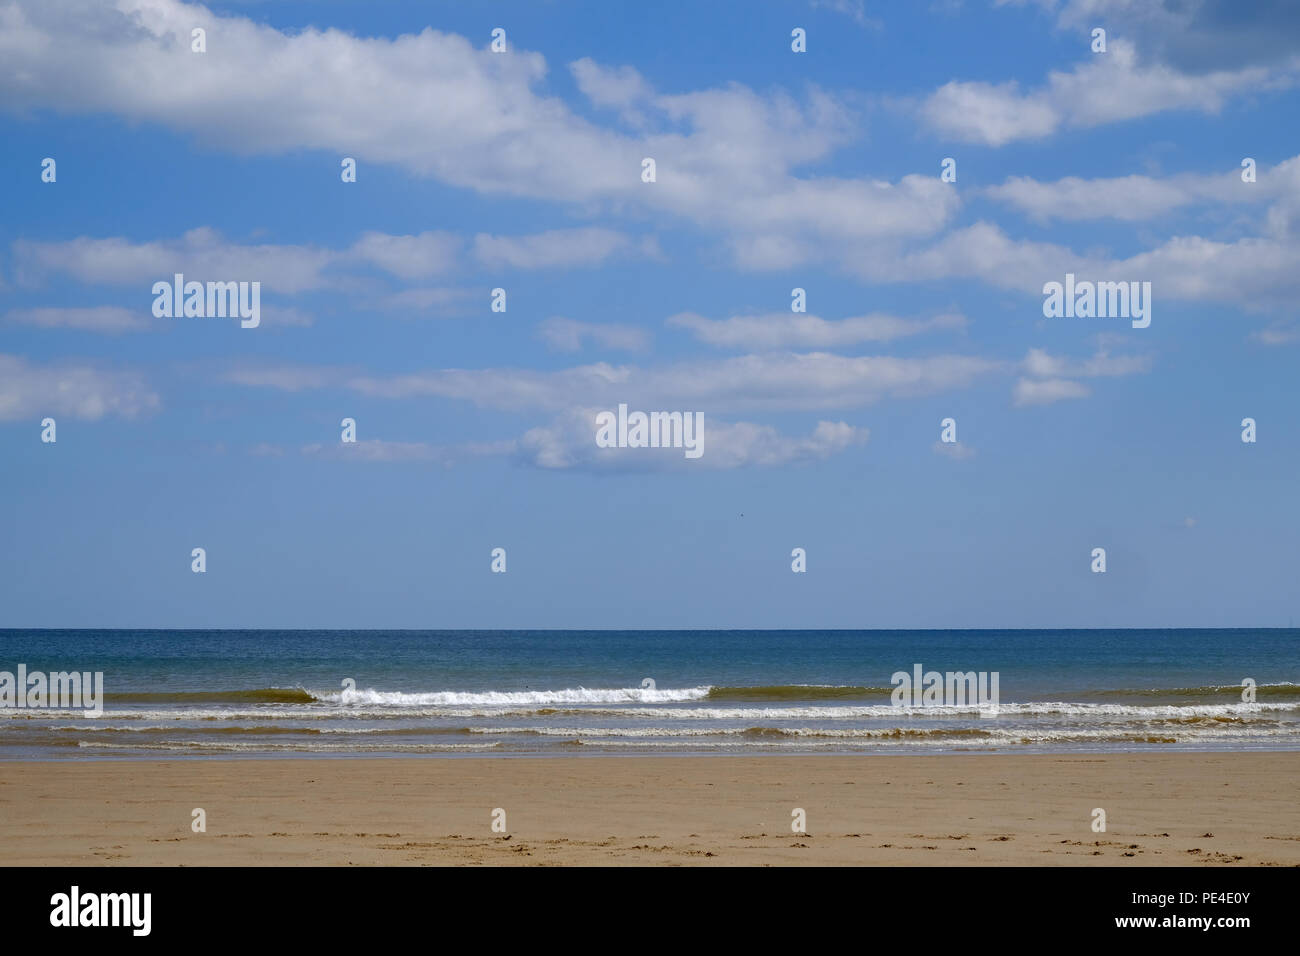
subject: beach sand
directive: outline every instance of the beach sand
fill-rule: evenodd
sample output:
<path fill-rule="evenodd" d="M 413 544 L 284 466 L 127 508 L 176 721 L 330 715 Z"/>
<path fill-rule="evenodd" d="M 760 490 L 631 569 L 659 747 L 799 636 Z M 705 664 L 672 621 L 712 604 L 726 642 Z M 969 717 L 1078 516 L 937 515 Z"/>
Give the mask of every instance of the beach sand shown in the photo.
<path fill-rule="evenodd" d="M 1300 865 L 1300 752 L 1213 754 L 655 757 L 245 759 L 241 760 L 0 762 L 0 864 L 128 865 L 998 865 Z M 792 833 L 792 809 L 806 811 L 807 833 Z M 1092 810 L 1106 809 L 1107 832 L 1092 832 Z M 191 831 L 192 809 L 205 809 L 207 832 Z M 495 807 L 506 811 L 507 834 L 490 829 Z"/>

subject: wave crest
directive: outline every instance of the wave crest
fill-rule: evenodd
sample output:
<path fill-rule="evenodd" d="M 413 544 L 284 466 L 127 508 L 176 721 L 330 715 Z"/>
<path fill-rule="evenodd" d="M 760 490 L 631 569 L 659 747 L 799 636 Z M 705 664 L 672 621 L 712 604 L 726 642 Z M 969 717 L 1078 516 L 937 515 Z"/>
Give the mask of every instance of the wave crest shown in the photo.
<path fill-rule="evenodd" d="M 334 694 L 320 696 L 320 700 L 348 707 L 365 706 L 403 708 L 475 706 L 542 706 L 576 704 L 654 704 L 691 701 L 705 699 L 713 688 L 707 686 L 677 689 L 639 688 L 572 688 L 554 691 L 416 692 L 379 691 L 372 688 L 363 690 L 344 690 Z"/>

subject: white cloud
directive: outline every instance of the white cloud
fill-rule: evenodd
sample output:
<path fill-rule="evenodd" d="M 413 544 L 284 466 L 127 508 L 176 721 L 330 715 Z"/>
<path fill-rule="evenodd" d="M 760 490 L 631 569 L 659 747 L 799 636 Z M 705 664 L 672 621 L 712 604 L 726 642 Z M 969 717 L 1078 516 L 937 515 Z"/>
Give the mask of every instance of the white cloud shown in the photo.
<path fill-rule="evenodd" d="M 1062 121 L 1058 112 L 1043 94 L 1023 94 L 1015 81 L 998 84 L 979 81 L 949 81 L 930 95 L 921 106 L 921 117 L 941 134 L 963 142 L 975 142 L 995 146 L 1022 139 L 1040 139 L 1054 132 Z"/>
<path fill-rule="evenodd" d="M 84 237 L 59 241 L 15 240 L 12 247 L 15 272 L 24 285 L 38 285 L 61 273 L 91 284 L 140 284 L 150 288 L 154 281 L 172 281 L 173 273 L 182 272 L 188 281 L 261 281 L 264 293 L 292 294 L 339 286 L 350 280 L 343 274 L 369 264 L 399 279 L 414 282 L 457 270 L 464 239 L 448 232 L 426 232 L 415 235 L 390 235 L 373 231 L 364 233 L 345 250 L 301 245 L 247 244 L 227 240 L 208 227 L 187 231 L 181 238 L 136 242 L 121 237 L 99 238 Z M 656 259 L 662 255 L 653 236 L 634 241 L 622 233 L 603 228 L 580 228 L 506 237 L 479 234 L 473 241 L 475 261 L 487 268 L 558 268 L 598 264 L 615 254 L 633 254 Z M 425 290 L 408 294 L 444 305 L 459 292 Z"/>
<path fill-rule="evenodd" d="M 1020 378 L 1012 390 L 1015 406 L 1048 404 L 1063 400 L 1085 398 L 1091 394 L 1091 389 L 1075 380 L 1080 378 L 1117 377 L 1148 372 L 1151 364 L 1149 357 L 1136 355 L 1112 356 L 1104 347 L 1088 359 L 1078 360 L 1052 355 L 1042 349 L 1031 348 L 1021 366 L 1029 378 Z"/>
<path fill-rule="evenodd" d="M 1150 357 L 1138 355 L 1112 355 L 1104 344 L 1095 354 L 1082 360 L 1053 355 L 1040 348 L 1030 348 L 1020 367 L 1027 377 L 1020 378 L 1013 387 L 1013 403 L 1018 407 L 1049 404 L 1064 400 L 1088 398 L 1091 394 L 1091 389 L 1077 380 L 1081 378 L 1118 377 L 1149 372 L 1151 365 Z M 1101 335 L 1102 342 L 1109 341 L 1109 336 Z"/>
<path fill-rule="evenodd" d="M 1084 360 L 1073 360 L 1058 356 L 1053 356 L 1042 349 L 1031 347 L 1023 363 L 1025 371 L 1032 376 L 1040 378 L 1118 377 L 1149 371 L 1151 363 L 1147 356 L 1111 356 L 1105 349 Z"/>
<path fill-rule="evenodd" d="M 210 281 L 261 281 L 265 291 L 288 294 L 318 288 L 326 284 L 321 271 L 340 257 L 338 252 L 309 246 L 229 243 L 210 227 L 188 230 L 180 239 L 136 243 L 122 237 L 102 238 L 82 237 L 64 241 L 14 240 L 12 247 L 15 271 L 23 284 L 39 284 L 51 274 L 65 274 L 90 284 L 143 284 L 146 294 L 154 281 L 171 281 L 174 273 L 185 273 L 187 280 Z"/>
<path fill-rule="evenodd" d="M 1162 215 L 1189 204 L 1198 198 L 1187 182 L 1173 179 L 1162 180 L 1144 176 L 1132 175 L 1118 178 L 1086 180 L 1072 176 L 1052 182 L 1040 182 L 1027 177 L 1011 177 L 1003 185 L 986 188 L 983 194 L 1015 206 L 1042 223 L 1052 219 L 1076 221 L 1110 218 L 1126 221 L 1143 221 Z M 1234 176 L 1243 189 L 1242 199 L 1263 198 Z"/>
<path fill-rule="evenodd" d="M 848 16 L 861 27 L 873 29 L 882 29 L 883 23 L 879 20 L 868 16 L 865 7 L 865 0 L 810 0 L 810 5 L 815 9 L 827 9 Z"/>
<path fill-rule="evenodd" d="M 960 329 L 966 325 L 966 319 L 961 314 L 945 313 L 926 319 L 906 319 L 879 313 L 830 321 L 807 313 L 777 313 L 731 317 L 724 320 L 711 320 L 693 313 L 681 313 L 668 318 L 667 325 L 688 329 L 700 341 L 719 347 L 753 349 L 801 348 L 834 348 L 869 342 L 884 342 L 932 331 Z"/>
<path fill-rule="evenodd" d="M 1161 301 L 1221 302 L 1251 310 L 1290 307 L 1300 292 L 1300 271 L 1293 266 L 1300 257 L 1300 233 L 1222 241 L 1192 236 L 1175 236 L 1149 250 L 1124 259 L 1111 259 L 1077 253 L 1067 247 L 1033 240 L 1014 240 L 993 223 L 982 222 L 953 231 L 927 247 L 905 253 L 845 257 L 843 267 L 861 277 L 875 282 L 921 281 L 958 277 L 976 278 L 993 285 L 1041 297 L 1044 282 L 1062 280 L 1066 272 L 1074 272 L 1079 280 L 1151 281 L 1154 301 L 1154 321 L 1161 321 Z"/>
<path fill-rule="evenodd" d="M 636 248 L 625 235 L 602 227 L 554 230 L 532 235 L 514 237 L 479 234 L 474 238 L 474 253 L 479 262 L 490 268 L 508 267 L 520 269 L 557 268 L 598 265 L 613 255 Z"/>
<path fill-rule="evenodd" d="M 687 460 L 681 448 L 599 448 L 595 443 L 597 408 L 584 408 L 568 411 L 549 425 L 529 430 L 518 443 L 517 454 L 526 461 L 541 468 L 619 471 L 732 469 L 751 466 L 772 467 L 808 461 L 823 460 L 869 440 L 869 431 L 843 422 L 820 421 L 807 437 L 784 436 L 773 427 L 744 422 L 728 423 L 705 416 L 701 457 Z"/>
<path fill-rule="evenodd" d="M 160 320 L 153 317 L 149 303 L 141 308 L 132 309 L 116 306 L 70 307 L 47 307 L 11 310 L 2 317 L 5 321 L 50 329 L 62 328 L 111 334 L 146 331 L 160 331 L 191 323 L 195 320 L 175 319 Z M 306 327 L 314 324 L 313 316 L 299 308 L 271 303 L 261 305 L 261 325 L 272 327 Z"/>
<path fill-rule="evenodd" d="M 423 279 L 451 271 L 456 265 L 459 252 L 463 241 L 459 236 L 445 232 L 426 231 L 417 235 L 389 235 L 373 231 L 362 234 L 350 251 L 351 255 L 371 263 L 397 277 L 410 280 Z"/>
<path fill-rule="evenodd" d="M 1300 291 L 1300 272 L 1294 266 L 1300 259 L 1300 244 L 1297 239 L 1245 238 L 1232 242 L 1217 241 L 1194 236 L 1173 238 L 1153 249 L 1105 267 L 1111 271 L 1105 274 L 1132 276 L 1151 281 L 1155 298 L 1229 303 L 1251 310 L 1280 306 L 1291 307 Z"/>
<path fill-rule="evenodd" d="M 1000 146 L 1012 141 L 1041 139 L 1064 127 L 1085 128 L 1138 118 L 1170 110 L 1195 110 L 1217 114 L 1231 97 L 1292 86 L 1300 73 L 1300 58 L 1293 57 L 1282 67 L 1248 67 L 1195 74 L 1185 73 L 1162 63 L 1141 64 L 1133 43 L 1116 37 L 1108 42 L 1108 53 L 1095 54 L 1069 72 L 1052 71 L 1043 87 L 1023 93 L 1015 83 L 949 82 L 932 93 L 920 106 L 921 115 L 937 132 L 961 141 Z"/>
<path fill-rule="evenodd" d="M 1085 398 L 1092 394 L 1085 385 L 1075 381 L 1063 379 L 1033 380 L 1022 378 L 1017 382 L 1013 393 L 1015 406 L 1023 406 L 1049 404 L 1063 400 Z"/>
<path fill-rule="evenodd" d="M 793 174 L 797 167 L 822 160 L 860 135 L 860 122 L 837 98 L 814 87 L 799 102 L 782 92 L 762 96 L 739 84 L 669 95 L 655 94 L 636 71 L 579 60 L 572 68 L 580 88 L 599 105 L 638 104 L 647 127 L 633 136 L 592 123 L 543 90 L 548 67 L 542 55 L 513 46 L 509 56 L 497 56 L 463 37 L 428 29 L 393 39 L 356 37 L 337 29 L 285 32 L 240 16 L 217 16 L 203 7 L 172 0 L 111 0 L 104 2 L 13 0 L 2 8 L 0 102 L 15 113 L 54 109 L 73 114 L 106 113 L 192 135 L 207 147 L 260 156 L 304 149 L 386 165 L 478 192 L 569 203 L 579 208 L 639 206 L 735 236 L 786 234 L 819 240 L 926 235 L 945 225 L 961 203 L 956 192 L 929 176 L 907 176 L 896 183 Z M 203 26 L 213 41 L 201 58 L 189 52 L 190 30 Z M 658 182 L 641 183 L 641 160 L 648 155 L 658 162 Z"/>
<path fill-rule="evenodd" d="M 444 317 L 464 311 L 467 301 L 477 294 L 481 295 L 483 304 L 488 302 L 488 292 L 485 288 L 481 293 L 469 289 L 454 287 L 414 287 L 383 296 L 375 302 L 377 308 L 398 313 L 404 313 L 410 317 Z"/>
<path fill-rule="evenodd" d="M 439 397 L 466 400 L 485 407 L 513 410 L 538 408 L 555 410 L 587 406 L 610 407 L 624 401 L 643 407 L 676 408 L 689 407 L 711 413 L 736 409 L 805 410 L 857 407 L 887 397 L 911 397 L 964 387 L 984 376 L 1004 369 L 1002 362 L 961 355 L 903 358 L 888 356 L 842 356 L 825 353 L 770 352 L 711 361 L 682 362 L 662 367 L 613 366 L 603 362 L 546 373 L 524 369 L 449 369 L 383 376 L 359 375 L 345 380 L 346 387 L 368 396 L 391 398 Z"/>
<path fill-rule="evenodd" d="M 4 321 L 46 328 L 64 328 L 107 333 L 116 333 L 145 330 L 159 326 L 148 307 L 133 310 L 115 306 L 96 306 L 92 307 L 47 307 L 10 310 L 4 317 Z"/>
<path fill-rule="evenodd" d="M 560 317 L 552 317 L 539 324 L 539 336 L 553 349 L 560 351 L 578 351 L 582 349 L 585 340 L 590 340 L 605 348 L 628 351 L 640 351 L 648 347 L 650 337 L 646 331 L 635 326 L 607 323 L 587 323 Z"/>
<path fill-rule="evenodd" d="M 1300 343 L 1300 324 L 1274 323 L 1265 328 L 1251 333 L 1250 338 L 1267 346 L 1279 346 Z"/>
<path fill-rule="evenodd" d="M 1155 2 L 1148 0 L 1068 0 L 1059 6 L 1058 26 L 1086 33 L 1099 24 L 1119 26 L 1127 35 L 1139 38 L 1146 54 L 1194 73 L 1247 63 L 1264 64 L 1288 59 L 1300 45 L 1300 11 L 1292 0 L 1186 0 Z M 1052 9 L 1059 5 L 1050 0 L 1043 5 Z"/>
<path fill-rule="evenodd" d="M 635 68 L 628 66 L 616 68 L 602 66 L 589 58 L 582 58 L 568 65 L 580 91 L 596 106 L 624 110 L 646 101 L 654 94 L 652 88 Z"/>
<path fill-rule="evenodd" d="M 620 140 L 571 114 L 560 101 L 533 92 L 546 74 L 545 58 L 514 45 L 509 56 L 498 56 L 462 37 L 429 29 L 391 39 L 355 37 L 337 29 L 284 32 L 243 17 L 216 15 L 204 7 L 171 0 L 121 0 L 53 3 L 26 0 L 5 5 L 0 55 L 9 67 L 0 79 L 4 99 L 15 111 L 52 106 L 67 112 L 107 112 L 193 134 L 206 144 L 243 153 L 277 153 L 297 149 L 323 150 L 367 162 L 390 163 L 461 186 L 526 195 L 579 197 L 618 187 Z M 195 26 L 207 29 L 209 47 L 202 57 L 189 53 L 190 32 Z"/>
<path fill-rule="evenodd" d="M 841 422 L 819 421 L 812 432 L 806 437 L 785 437 L 770 426 L 745 423 L 706 423 L 708 445 L 701 460 L 708 459 L 710 467 L 730 468 L 748 465 L 773 466 L 805 461 L 823 460 L 857 445 L 865 444 L 869 438 L 869 430 Z"/>
<path fill-rule="evenodd" d="M 1124 221 L 1146 221 L 1194 204 L 1219 203 L 1249 204 L 1270 201 L 1286 204 L 1300 193 L 1300 157 L 1294 157 L 1271 167 L 1258 169 L 1256 183 L 1242 182 L 1240 168 L 1215 174 L 1182 174 L 1161 178 L 1139 175 L 1111 178 L 1084 179 L 1070 176 L 1050 183 L 1026 177 L 1011 177 L 1002 185 L 984 188 L 983 195 L 1011 204 L 1041 223 L 1051 220 L 1079 221 L 1109 218 Z"/>
<path fill-rule="evenodd" d="M 398 442 L 373 439 L 353 443 L 309 444 L 302 447 L 301 451 L 305 456 L 376 462 L 402 462 L 440 460 L 445 453 L 435 446 L 419 442 Z"/>
<path fill-rule="evenodd" d="M 599 448 L 595 442 L 597 408 L 569 409 L 545 426 L 533 428 L 516 440 L 438 445 L 422 442 L 399 442 L 375 439 L 353 443 L 314 443 L 301 446 L 303 456 L 328 460 L 379 463 L 431 462 L 445 466 L 480 457 L 509 457 L 538 468 L 634 472 L 689 469 L 716 470 L 755 466 L 770 467 L 825 459 L 868 441 L 870 431 L 840 422 L 820 421 L 807 436 L 783 436 L 774 427 L 743 422 L 729 423 L 706 418 L 702 445 L 704 452 L 700 458 L 687 459 L 682 448 L 635 449 Z M 263 452 L 258 445 L 253 454 L 280 454 L 278 447 Z"/>
<path fill-rule="evenodd" d="M 601 362 L 549 372 L 520 368 L 446 369 L 381 375 L 320 366 L 252 365 L 227 370 L 221 378 L 230 383 L 292 391 L 315 388 L 344 388 L 370 397 L 394 399 L 442 398 L 468 401 L 481 407 L 513 411 L 549 410 L 557 412 L 578 407 L 613 407 L 622 402 L 648 408 L 692 408 L 712 415 L 733 410 L 805 411 L 858 407 L 887 398 L 915 397 L 969 386 L 985 376 L 1008 371 L 1008 363 L 974 356 L 944 355 L 911 358 L 888 356 L 843 356 L 826 353 L 771 352 L 702 361 L 684 361 L 664 366 L 642 367 Z"/>
<path fill-rule="evenodd" d="M 75 362 L 41 365 L 31 363 L 19 356 L 0 354 L 0 420 L 9 421 L 29 419 L 35 424 L 44 416 L 66 415 L 78 419 L 94 421 L 110 415 L 130 419 L 156 410 L 160 405 L 159 397 L 137 373 L 126 371 L 108 371 Z"/>
<path fill-rule="evenodd" d="M 323 459 L 380 463 L 432 462 L 447 465 L 471 458 L 508 455 L 516 451 L 517 443 L 513 441 L 437 445 L 424 442 L 403 442 L 378 439 L 371 439 L 348 443 L 336 442 L 328 444 L 313 443 L 302 446 L 300 450 L 304 456 Z"/>

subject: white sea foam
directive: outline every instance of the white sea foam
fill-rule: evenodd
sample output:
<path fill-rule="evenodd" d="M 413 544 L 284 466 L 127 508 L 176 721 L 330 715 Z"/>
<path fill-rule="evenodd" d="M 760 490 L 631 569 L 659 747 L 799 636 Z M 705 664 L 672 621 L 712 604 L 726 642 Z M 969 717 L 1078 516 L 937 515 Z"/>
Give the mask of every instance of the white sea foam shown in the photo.
<path fill-rule="evenodd" d="M 559 690 L 462 692 L 447 691 L 414 693 L 368 689 L 362 690 L 346 690 L 329 694 L 313 694 L 321 700 L 350 707 L 373 706 L 400 708 L 452 707 L 463 706 L 512 706 L 527 705 L 546 706 L 584 704 L 663 703 L 699 700 L 707 696 L 712 687 L 704 686 L 684 689 L 630 688 L 572 688 Z"/>
<path fill-rule="evenodd" d="M 870 728 L 842 726 L 803 727 L 777 726 L 766 720 L 765 725 L 628 726 L 624 727 L 528 725 L 455 727 L 408 725 L 397 727 L 259 727 L 237 728 L 214 724 L 211 730 L 221 732 L 231 744 L 244 732 L 265 742 L 265 749 L 296 748 L 300 743 L 273 743 L 267 738 L 276 735 L 291 736 L 297 733 L 376 737 L 381 740 L 401 736 L 466 734 L 503 737 L 518 736 L 644 739 L 765 737 L 820 738 L 844 740 L 885 741 L 904 739 L 931 739 L 961 741 L 985 739 L 1015 742 L 1042 742 L 1121 738 L 1188 741 L 1194 740 L 1300 739 L 1300 724 L 1207 723 L 1166 725 L 1162 722 L 1103 722 L 1099 724 L 1049 727 L 1024 722 L 1008 725 L 992 722 L 880 727 Z M 63 727 L 41 728 L 41 732 L 65 732 L 106 731 L 124 734 L 187 733 L 206 736 L 208 727 Z M 205 740 L 202 746 L 219 746 L 222 740 Z M 465 748 L 480 746 L 475 744 L 447 745 Z M 174 740 L 159 740 L 159 744 L 176 744 Z M 250 741 L 247 747 L 254 750 L 260 746 Z"/>
<path fill-rule="evenodd" d="M 265 752 L 358 753 L 391 752 L 433 753 L 445 751 L 479 751 L 500 746 L 500 742 L 429 744 L 337 744 L 313 742 L 293 743 L 276 743 L 261 741 L 160 741 L 145 743 L 127 743 L 96 741 L 80 741 L 77 746 L 84 749 L 161 751 L 170 751 Z"/>
<path fill-rule="evenodd" d="M 1132 727 L 1041 729 L 991 726 L 940 728 L 888 728 L 884 729 L 796 727 L 630 727 L 622 728 L 594 727 L 513 726 L 509 727 L 467 727 L 470 734 L 505 736 L 524 735 L 597 738 L 686 738 L 778 736 L 857 740 L 935 739 L 948 741 L 976 739 L 1038 742 L 1124 738 L 1233 739 L 1300 736 L 1296 729 L 1210 726 L 1181 727 L 1174 730 L 1154 730 Z"/>
<path fill-rule="evenodd" d="M 731 707 L 708 706 L 642 707 L 644 702 L 689 703 L 703 697 L 708 688 L 651 691 L 632 688 L 621 690 L 579 690 L 520 692 L 528 700 L 505 700 L 515 694 L 489 692 L 474 695 L 449 692 L 423 695 L 397 694 L 394 703 L 372 702 L 336 706 L 322 704 L 150 709 L 109 709 L 96 720 L 169 722 L 184 721 L 331 721 L 341 719 L 461 719 L 540 716 L 611 717 L 675 721 L 680 720 L 872 720 L 895 721 L 900 718 L 943 719 L 972 717 L 982 712 L 979 706 L 894 707 L 890 705 Z M 1053 702 L 1003 703 L 997 709 L 998 718 L 1075 717 L 1090 721 L 1122 720 L 1149 721 L 1182 719 L 1190 717 L 1255 718 L 1268 714 L 1300 714 L 1300 702 L 1284 702 L 1178 705 L 1138 705 Z M 0 726 L 22 727 L 17 721 L 84 720 L 79 711 L 19 711 L 0 707 Z M 601 700 L 596 697 L 622 694 L 682 695 L 670 701 L 646 697 Z M 471 697 L 493 702 L 447 703 L 415 702 L 416 697 L 453 699 Z M 584 700 L 565 699 L 565 695 L 593 695 Z M 627 700 L 630 706 L 610 708 Z M 383 697 L 396 692 L 373 692 Z"/>

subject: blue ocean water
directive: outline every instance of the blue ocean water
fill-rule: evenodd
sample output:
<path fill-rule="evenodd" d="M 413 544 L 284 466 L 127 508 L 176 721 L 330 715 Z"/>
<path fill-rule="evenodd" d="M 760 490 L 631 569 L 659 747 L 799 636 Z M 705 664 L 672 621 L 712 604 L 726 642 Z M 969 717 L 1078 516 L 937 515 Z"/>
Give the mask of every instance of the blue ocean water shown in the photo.
<path fill-rule="evenodd" d="M 1300 749 L 1300 629 L 1222 630 L 634 631 L 334 631 L 0 630 L 0 759 L 253 755 L 862 752 Z M 22 664 L 27 673 L 103 672 L 102 714 L 88 715 L 84 709 L 18 706 L 3 681 Z M 923 672 L 996 674 L 997 700 L 891 699 L 895 672 L 912 673 L 918 664 Z M 1242 692 L 1246 679 L 1255 683 L 1254 700 Z"/>

